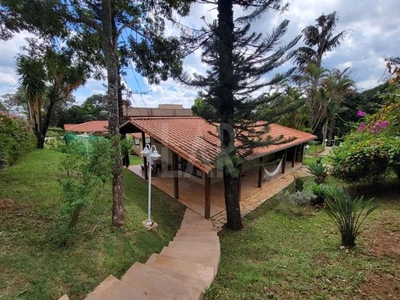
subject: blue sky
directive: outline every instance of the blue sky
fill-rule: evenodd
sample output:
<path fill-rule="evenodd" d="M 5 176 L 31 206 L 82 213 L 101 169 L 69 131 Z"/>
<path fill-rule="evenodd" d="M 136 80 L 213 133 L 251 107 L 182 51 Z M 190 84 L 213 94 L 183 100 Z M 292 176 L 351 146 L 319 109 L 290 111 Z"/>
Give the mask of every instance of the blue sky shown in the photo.
<path fill-rule="evenodd" d="M 336 10 L 340 19 L 338 24 L 337 31 L 348 30 L 346 38 L 340 46 L 325 56 L 323 62 L 324 67 L 343 69 L 350 66 L 355 81 L 359 90 L 371 88 L 383 82 L 385 71 L 384 57 L 400 56 L 398 45 L 400 34 L 400 18 L 398 14 L 398 0 L 366 0 L 362 1 L 332 0 L 327 1 L 315 0 L 291 0 L 288 11 L 283 14 L 269 13 L 252 25 L 253 30 L 267 33 L 284 19 L 290 20 L 289 29 L 282 42 L 287 42 L 299 33 L 306 25 L 314 24 L 314 20 L 323 13 L 328 14 Z M 159 104 L 168 103 L 182 104 L 187 108 L 191 106 L 198 92 L 188 88 L 170 79 L 158 85 L 151 85 L 139 75 L 134 73 L 132 68 L 128 68 L 125 80 L 130 90 L 140 94 L 134 94 L 131 98 L 132 105 L 142 107 L 155 107 Z M 0 95 L 14 92 L 18 86 L 18 77 L 15 73 L 15 57 L 24 43 L 24 39 L 31 35 L 26 32 L 22 32 L 9 41 L 0 41 Z M 192 8 L 190 16 L 181 20 L 184 24 L 193 25 L 204 23 L 201 19 L 203 15 L 208 21 L 216 17 L 216 10 L 208 5 L 197 5 Z M 74 94 L 78 103 L 94 93 L 105 93 L 104 82 L 89 79 L 85 86 L 77 90 Z M 198 51 L 184 60 L 184 70 L 189 73 L 204 73 L 208 67 L 201 62 L 201 52 Z M 166 32 L 172 35 L 177 33 L 177 29 L 169 26 Z M 265 77 L 272 77 L 276 72 L 272 72 Z M 238 15 L 240 11 L 234 11 Z"/>

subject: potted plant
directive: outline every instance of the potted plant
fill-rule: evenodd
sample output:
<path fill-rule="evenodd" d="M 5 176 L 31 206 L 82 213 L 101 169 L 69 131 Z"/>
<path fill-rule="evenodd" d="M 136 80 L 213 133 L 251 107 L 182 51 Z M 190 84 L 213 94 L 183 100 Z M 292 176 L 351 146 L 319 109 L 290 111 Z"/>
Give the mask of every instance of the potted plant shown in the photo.
<path fill-rule="evenodd" d="M 304 187 L 304 181 L 302 177 L 294 175 L 296 176 L 294 176 L 295 185 L 295 189 L 296 193 L 298 191 L 303 191 Z"/>

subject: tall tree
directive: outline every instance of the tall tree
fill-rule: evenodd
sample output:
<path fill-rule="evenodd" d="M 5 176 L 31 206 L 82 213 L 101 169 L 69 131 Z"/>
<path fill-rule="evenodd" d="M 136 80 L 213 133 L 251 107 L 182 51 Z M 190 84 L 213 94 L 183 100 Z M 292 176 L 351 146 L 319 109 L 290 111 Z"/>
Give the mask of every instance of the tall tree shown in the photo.
<path fill-rule="evenodd" d="M 304 91 L 307 96 L 306 103 L 309 109 L 310 115 L 309 113 L 310 121 L 308 126 L 313 134 L 323 120 L 326 114 L 327 100 L 327 95 L 325 90 L 323 86 L 324 81 L 328 78 L 329 72 L 327 69 L 321 68 L 312 62 L 302 69 L 300 78 L 298 82 L 300 86 Z"/>
<path fill-rule="evenodd" d="M 250 33 L 251 22 L 259 17 L 269 9 L 280 11 L 286 9 L 286 5 L 281 0 L 249 1 L 215 0 L 217 1 L 203 1 L 217 5 L 218 16 L 217 20 L 192 34 L 184 34 L 184 41 L 190 44 L 192 50 L 202 46 L 203 52 L 202 60 L 211 67 L 206 76 L 196 75 L 191 79 L 187 76 L 182 80 L 188 84 L 203 89 L 199 96 L 206 102 L 204 106 L 214 108 L 207 109 L 205 117 L 211 122 L 219 125 L 219 136 L 221 150 L 216 163 L 223 171 L 225 202 L 227 213 L 227 227 L 233 230 L 241 230 L 242 224 L 239 201 L 240 170 L 241 160 L 239 156 L 245 157 L 250 154 L 256 146 L 265 145 L 284 142 L 282 138 L 262 140 L 258 137 L 267 130 L 268 124 L 271 120 L 261 120 L 259 112 L 260 107 L 268 100 L 268 94 L 260 90 L 281 81 L 294 70 L 289 70 L 285 75 L 262 81 L 263 76 L 290 59 L 293 55 L 288 51 L 298 42 L 299 36 L 285 45 L 275 48 L 287 30 L 289 21 L 285 20 L 274 29 L 271 34 L 265 37 L 260 33 Z M 235 20 L 233 14 L 234 4 L 250 13 Z"/>
<path fill-rule="evenodd" d="M 323 14 L 316 19 L 316 25 L 310 25 L 303 29 L 303 39 L 305 46 L 299 48 L 295 57 L 295 61 L 299 66 L 299 75 L 296 75 L 297 78 L 301 77 L 304 83 L 304 74 L 308 79 L 308 95 L 309 99 L 307 103 L 309 104 L 311 115 L 310 114 L 311 131 L 313 134 L 320 124 L 322 118 L 326 113 L 327 98 L 320 86 L 321 81 L 320 80 L 326 74 L 326 70 L 322 66 L 323 55 L 341 44 L 340 43 L 345 37 L 347 31 L 342 31 L 335 35 L 334 34 L 339 19 L 336 12 L 326 15 Z"/>
<path fill-rule="evenodd" d="M 332 143 L 333 133 L 334 129 L 336 125 L 336 116 L 340 113 L 342 109 L 342 105 L 344 98 L 347 94 L 355 92 L 355 85 L 353 81 L 350 76 L 349 68 L 346 68 L 343 72 L 337 69 L 331 70 L 329 76 L 324 83 L 324 87 L 327 93 L 328 97 L 326 112 L 326 121 L 324 125 L 323 136 L 324 141 L 327 137 L 328 143 Z"/>
<path fill-rule="evenodd" d="M 51 44 L 38 44 L 38 41 L 34 39 L 29 40 L 28 54 L 18 55 L 17 60 L 17 72 L 21 77 L 20 82 L 28 102 L 29 113 L 37 140 L 37 148 L 42 149 L 44 146 L 45 137 L 52 118 L 54 106 L 61 101 L 68 99 L 73 91 L 84 83 L 89 73 L 85 64 L 81 63 L 74 63 L 70 52 L 57 52 Z M 46 111 L 43 116 L 42 110 L 47 99 Z"/>
<path fill-rule="evenodd" d="M 316 24 L 307 26 L 302 32 L 304 37 L 303 38 L 305 46 L 299 48 L 296 55 L 295 60 L 299 66 L 303 67 L 307 66 L 312 61 L 317 67 L 321 67 L 323 55 L 327 52 L 340 45 L 340 43 L 344 38 L 347 32 L 346 30 L 334 35 L 335 30 L 339 19 L 336 12 L 332 13 L 327 15 L 323 14 L 316 19 Z"/>
<path fill-rule="evenodd" d="M 280 116 L 277 122 L 281 125 L 287 126 L 293 128 L 304 131 L 308 131 L 307 123 L 309 119 L 309 110 L 306 104 L 306 98 L 300 89 L 289 85 L 285 85 L 283 91 L 276 91 L 272 94 L 278 94 L 276 100 L 274 101 L 272 106 L 268 103 L 265 108 L 267 112 L 261 111 L 261 113 L 265 113 L 268 115 L 280 115 Z M 293 110 L 286 114 L 280 114 L 282 107 L 289 108 Z"/>
<path fill-rule="evenodd" d="M 118 99 L 119 79 L 119 52 L 128 55 L 134 61 L 137 71 L 148 78 L 149 82 L 154 83 L 176 76 L 180 73 L 182 66 L 181 60 L 182 54 L 177 38 L 163 38 L 164 28 L 164 16 L 171 18 L 174 8 L 181 14 L 188 13 L 189 1 L 173 0 L 138 1 L 122 0 L 85 0 L 81 1 L 69 0 L 24 0 L 16 2 L 12 0 L 2 0 L 2 6 L 0 10 L 0 37 L 9 38 L 11 32 L 17 32 L 23 29 L 35 30 L 43 34 L 69 41 L 73 40 L 76 48 L 86 57 L 101 50 L 101 59 L 106 69 L 108 88 L 107 92 L 109 113 L 109 132 L 113 139 L 114 158 L 113 179 L 113 208 L 112 225 L 119 227 L 123 226 L 125 222 L 124 207 L 124 188 L 119 131 L 120 120 Z M 73 38 L 69 40 L 70 36 L 81 36 L 88 37 L 89 44 L 86 40 Z"/>
<path fill-rule="evenodd" d="M 384 60 L 388 63 L 386 65 L 388 73 L 391 78 L 388 79 L 389 84 L 399 84 L 400 82 L 400 57 L 389 57 L 391 58 L 387 58 Z"/>

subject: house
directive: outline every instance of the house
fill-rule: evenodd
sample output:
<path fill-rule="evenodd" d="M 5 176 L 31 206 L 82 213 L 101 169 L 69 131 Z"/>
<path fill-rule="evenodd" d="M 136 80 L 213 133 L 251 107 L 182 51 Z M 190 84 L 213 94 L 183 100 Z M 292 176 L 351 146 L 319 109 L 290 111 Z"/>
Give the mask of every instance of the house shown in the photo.
<path fill-rule="evenodd" d="M 79 124 L 64 124 L 64 127 L 65 131 L 72 132 L 87 132 L 85 133 L 94 132 L 108 132 L 108 121 L 104 120 L 100 121 L 91 121 Z"/>
<path fill-rule="evenodd" d="M 211 201 L 218 207 L 225 206 L 216 200 L 215 187 L 222 184 L 222 172 L 218 170 L 214 164 L 220 151 L 218 133 L 218 127 L 211 124 L 199 117 L 135 117 L 120 126 L 120 134 L 140 133 L 143 140 L 146 133 L 150 138 L 151 145 L 155 145 L 161 155 L 162 165 L 162 173 L 160 177 L 167 182 L 165 186 L 173 189 L 173 195 L 175 199 L 180 199 L 180 183 L 188 189 L 188 196 L 192 198 L 197 197 L 201 192 L 204 206 L 204 217 L 208 219 L 213 215 Z M 284 173 L 287 167 L 292 167 L 302 162 L 303 147 L 305 143 L 316 138 L 314 135 L 276 124 L 269 124 L 269 132 L 264 134 L 263 139 L 268 136 L 277 137 L 282 135 L 287 139 L 291 139 L 286 143 L 255 148 L 251 155 L 247 156 L 241 167 L 241 172 L 246 178 L 242 182 L 242 192 L 245 188 L 244 181 L 261 189 L 265 177 L 271 177 L 278 172 Z M 276 168 L 275 172 L 263 167 L 270 164 L 281 169 Z M 146 168 L 147 164 L 144 159 L 144 175 L 147 176 Z M 195 192 L 193 186 L 197 187 Z"/>
<path fill-rule="evenodd" d="M 132 117 L 192 117 L 192 110 L 183 108 L 183 104 L 159 104 L 158 108 L 138 107 L 123 107 L 123 113 L 124 117 L 128 120 Z"/>

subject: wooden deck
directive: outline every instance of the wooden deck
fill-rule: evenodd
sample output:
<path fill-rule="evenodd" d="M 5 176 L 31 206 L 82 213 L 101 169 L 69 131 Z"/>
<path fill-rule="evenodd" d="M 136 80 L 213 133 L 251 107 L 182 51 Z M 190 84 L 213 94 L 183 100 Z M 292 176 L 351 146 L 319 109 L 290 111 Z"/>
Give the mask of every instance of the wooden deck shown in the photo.
<path fill-rule="evenodd" d="M 205 202 L 204 198 L 205 190 L 204 185 L 196 182 L 187 177 L 179 177 L 179 197 L 178 201 L 203 217 L 205 213 Z M 293 168 L 291 162 L 287 162 L 285 168 L 285 174 L 279 174 L 269 181 L 263 181 L 263 186 L 261 190 L 258 186 L 258 169 L 254 169 L 244 172 L 244 177 L 242 178 L 241 193 L 241 205 L 243 204 L 255 194 L 258 193 L 264 189 L 270 189 L 272 184 L 279 183 L 281 178 L 296 172 L 302 165 L 297 162 Z M 212 217 L 218 215 L 225 211 L 225 207 L 223 185 L 223 181 L 215 184 L 211 185 L 211 193 L 210 197 L 211 203 L 210 216 Z M 174 182 L 173 178 L 169 172 L 158 172 L 157 175 L 152 175 L 152 184 L 165 192 L 172 197 L 174 197 Z M 128 168 L 137 175 L 144 178 L 144 173 L 139 165 L 132 165 Z"/>

